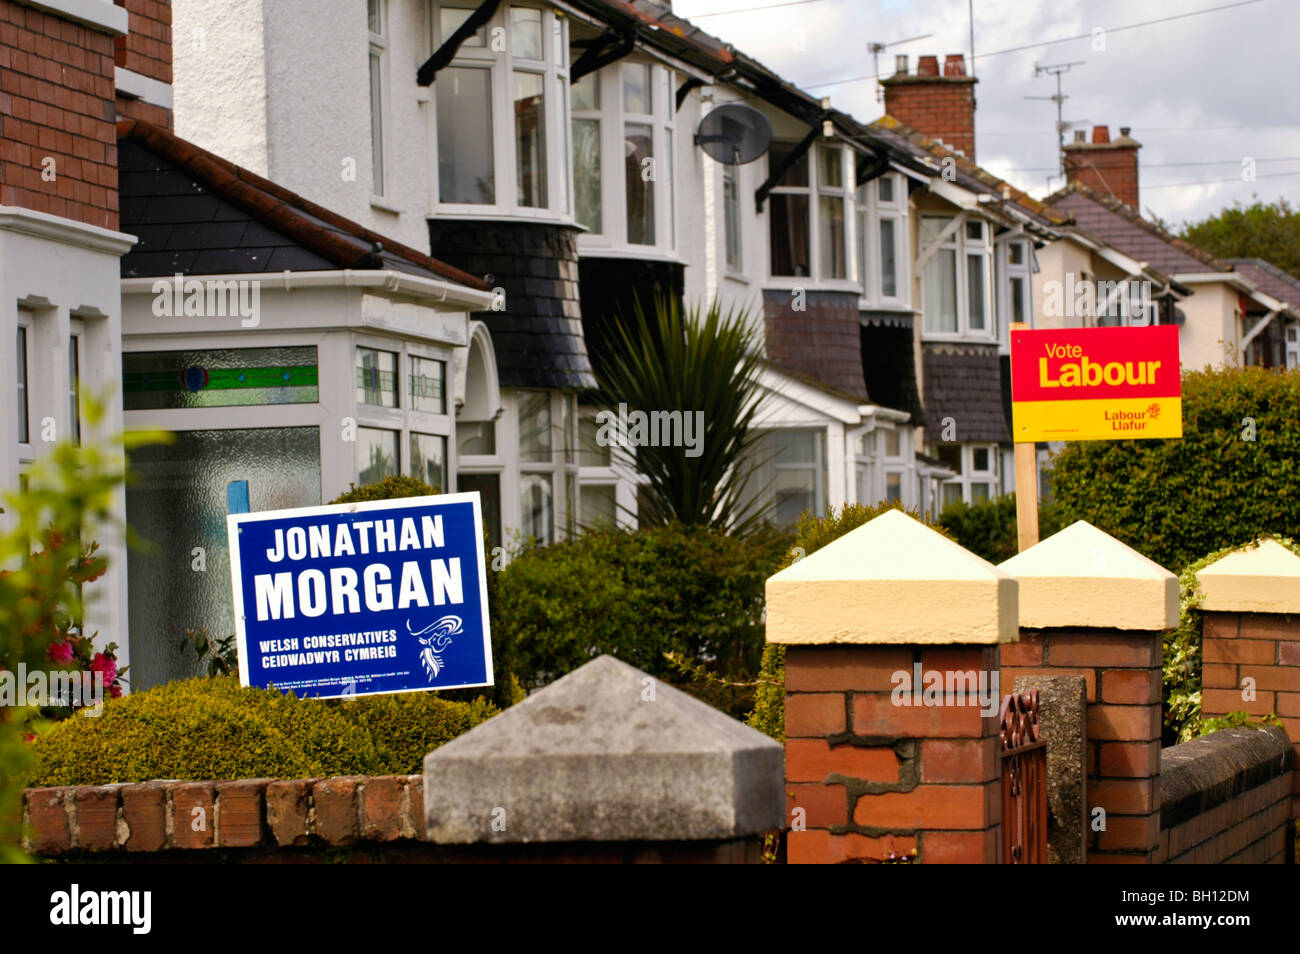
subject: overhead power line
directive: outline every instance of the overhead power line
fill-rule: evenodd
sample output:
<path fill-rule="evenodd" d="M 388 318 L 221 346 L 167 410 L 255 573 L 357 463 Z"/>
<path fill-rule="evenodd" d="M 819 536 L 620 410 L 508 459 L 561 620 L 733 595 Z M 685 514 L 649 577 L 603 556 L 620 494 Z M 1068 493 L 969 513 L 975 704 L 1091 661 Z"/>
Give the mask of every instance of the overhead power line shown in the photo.
<path fill-rule="evenodd" d="M 1107 28 L 1102 28 L 1105 33 L 1118 33 L 1177 20 L 1231 9 L 1260 2 L 1263 0 L 1237 0 L 1237 2 L 1130 24 Z M 1007 48 L 978 54 L 978 58 L 986 58 L 1084 39 L 1090 39 L 1094 36 L 1091 32 Z M 880 78 L 878 73 L 822 83 L 804 84 L 805 89 L 816 89 Z"/>
<path fill-rule="evenodd" d="M 701 19 L 735 14 L 755 12 L 784 7 L 800 6 L 816 2 L 822 2 L 822 0 L 785 0 L 787 1 L 768 5 L 707 13 L 696 14 L 682 18 L 693 21 Z"/>
<path fill-rule="evenodd" d="M 1300 176 L 1300 171 L 1259 175 L 1249 180 L 1236 177 L 1214 180 L 1206 180 L 1175 183 L 1162 183 L 1150 185 L 1140 185 L 1143 190 L 1182 187 L 1200 186 L 1216 184 L 1233 183 L 1235 182 L 1245 184 L 1252 182 L 1258 179 L 1267 179 Z"/>

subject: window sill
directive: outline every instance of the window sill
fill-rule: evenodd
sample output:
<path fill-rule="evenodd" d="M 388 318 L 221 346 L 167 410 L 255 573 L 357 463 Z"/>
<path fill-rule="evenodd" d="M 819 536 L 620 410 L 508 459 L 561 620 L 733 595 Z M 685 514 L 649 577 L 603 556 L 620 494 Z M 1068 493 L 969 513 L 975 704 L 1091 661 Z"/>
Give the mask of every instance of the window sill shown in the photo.
<path fill-rule="evenodd" d="M 540 223 L 558 226 L 566 226 L 581 231 L 582 227 L 575 224 L 571 216 L 566 213 L 554 212 L 549 210 L 523 211 L 516 209 L 507 212 L 500 207 L 489 207 L 466 205 L 438 205 L 428 217 L 435 221 L 440 218 L 466 220 L 475 220 Z"/>
<path fill-rule="evenodd" d="M 372 195 L 370 202 L 372 208 L 394 215 L 400 215 L 404 214 L 402 210 L 388 203 L 383 197 Z"/>
<path fill-rule="evenodd" d="M 996 337 L 988 336 L 980 336 L 945 333 L 931 333 L 922 330 L 922 343 L 958 343 L 986 345 L 998 345 L 999 341 Z"/>
<path fill-rule="evenodd" d="M 752 280 L 750 277 L 740 272 L 728 268 L 724 272 L 724 279 L 747 285 L 751 284 Z"/>
<path fill-rule="evenodd" d="M 651 246 L 622 245 L 618 246 L 601 246 L 584 243 L 580 239 L 578 247 L 579 258 L 610 258 L 651 260 L 684 265 L 683 259 L 673 251 Z"/>

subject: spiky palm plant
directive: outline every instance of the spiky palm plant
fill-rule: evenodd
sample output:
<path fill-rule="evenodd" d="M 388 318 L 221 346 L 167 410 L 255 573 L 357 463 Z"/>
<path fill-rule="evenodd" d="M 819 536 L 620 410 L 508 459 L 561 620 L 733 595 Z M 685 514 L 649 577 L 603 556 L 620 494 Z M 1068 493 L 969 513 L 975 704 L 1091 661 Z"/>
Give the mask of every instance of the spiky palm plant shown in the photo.
<path fill-rule="evenodd" d="M 682 413 L 702 422 L 698 456 L 688 456 L 684 446 L 637 446 L 637 469 L 648 479 L 638 513 L 642 523 L 702 525 L 743 534 L 755 528 L 764 514 L 751 501 L 756 495 L 745 487 L 757 464 L 754 453 L 759 434 L 752 428 L 759 403 L 758 377 L 761 359 L 757 337 L 746 308 L 725 308 L 715 300 L 704 310 L 697 304 L 684 313 L 676 299 L 656 295 L 653 313 L 648 315 L 637 298 L 631 315 L 614 323 L 609 333 L 610 351 L 598 369 L 603 390 L 616 402 L 625 402 L 630 411 Z"/>

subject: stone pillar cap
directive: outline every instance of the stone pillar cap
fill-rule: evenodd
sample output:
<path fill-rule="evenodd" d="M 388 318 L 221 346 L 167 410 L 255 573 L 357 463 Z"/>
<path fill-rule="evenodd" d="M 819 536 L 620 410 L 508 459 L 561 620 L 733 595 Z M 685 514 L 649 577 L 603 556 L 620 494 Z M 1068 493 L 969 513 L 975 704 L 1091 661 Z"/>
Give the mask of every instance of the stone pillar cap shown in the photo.
<path fill-rule="evenodd" d="M 428 839 L 443 844 L 562 842 L 679 841 L 735 839 L 782 827 L 785 823 L 783 747 L 775 741 L 706 704 L 606 654 L 590 662 L 424 757 L 424 801 Z"/>
<path fill-rule="evenodd" d="M 1209 611 L 1269 613 L 1300 613 L 1300 557 L 1274 540 L 1266 539 L 1238 549 L 1197 572 L 1198 588 L 1205 595 L 1200 608 Z"/>
<path fill-rule="evenodd" d="M 889 510 L 771 577 L 766 584 L 766 639 L 771 643 L 802 645 L 839 644 L 995 644 L 1018 639 L 1016 582 L 1009 575 L 900 510 Z"/>
<path fill-rule="evenodd" d="M 1026 628 L 1072 627 L 1151 631 L 1176 628 L 1179 617 L 1178 578 L 1149 558 L 1085 521 L 1079 521 L 998 565 L 1002 570 L 1019 580 L 1020 589 L 1020 626 Z"/>

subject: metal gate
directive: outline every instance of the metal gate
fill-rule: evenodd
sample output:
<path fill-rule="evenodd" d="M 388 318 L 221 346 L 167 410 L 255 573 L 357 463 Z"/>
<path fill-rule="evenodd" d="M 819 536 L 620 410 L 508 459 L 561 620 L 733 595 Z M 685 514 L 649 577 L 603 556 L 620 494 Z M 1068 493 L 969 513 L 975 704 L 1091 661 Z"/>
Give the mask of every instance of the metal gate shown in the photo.
<path fill-rule="evenodd" d="M 1047 795 L 1046 742 L 1040 735 L 1038 689 L 1015 693 L 1003 697 L 1000 714 L 1000 733 L 1002 768 L 1002 832 L 1003 864 L 1041 864 L 1047 862 Z"/>

